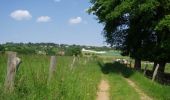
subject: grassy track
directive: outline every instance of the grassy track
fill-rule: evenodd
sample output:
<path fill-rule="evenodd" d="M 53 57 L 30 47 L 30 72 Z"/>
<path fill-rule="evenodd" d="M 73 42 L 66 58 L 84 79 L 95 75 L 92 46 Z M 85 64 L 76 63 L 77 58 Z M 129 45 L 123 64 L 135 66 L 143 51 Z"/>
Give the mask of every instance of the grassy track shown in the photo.
<path fill-rule="evenodd" d="M 126 81 L 125 83 L 123 78 L 122 80 L 122 77 L 128 78 L 134 82 L 143 92 L 148 95 L 155 100 L 169 100 L 170 98 L 170 86 L 166 86 L 159 84 L 155 82 L 153 82 L 149 79 L 145 77 L 144 77 L 142 73 L 136 72 L 134 70 L 124 66 L 124 65 L 117 63 L 108 63 L 104 64 L 104 65 L 103 69 L 102 69 L 104 73 L 109 75 L 110 77 L 111 75 L 111 80 L 113 80 L 114 81 L 109 83 L 113 83 L 111 86 L 115 87 L 117 91 L 117 89 L 118 89 L 114 83 L 114 82 L 118 81 L 118 83 L 122 88 L 120 88 L 121 93 L 119 94 L 121 94 L 125 93 L 123 94 L 130 95 L 126 97 L 127 100 L 130 96 L 131 95 L 135 93 L 131 93 L 127 91 L 125 92 L 121 92 L 125 90 L 123 90 L 122 87 L 124 83 L 127 88 L 128 87 L 126 83 Z M 114 89 L 113 87 L 113 91 L 110 93 L 114 93 Z M 133 96 L 131 97 L 137 97 L 137 95 Z M 117 79 L 116 81 L 116 76 L 117 77 L 120 77 L 118 78 Z M 122 81 L 120 81 L 121 79 Z M 123 98 L 125 98 L 124 96 Z M 129 99 L 130 100 L 131 98 Z"/>
<path fill-rule="evenodd" d="M 138 93 L 130 86 L 129 85 L 124 78 L 124 77 L 117 72 L 116 66 L 114 66 L 114 65 L 110 63 L 106 63 L 104 64 L 101 63 L 99 64 L 103 73 L 103 78 L 108 80 L 110 85 L 110 100 L 124 100 L 126 97 L 126 100 L 133 100 L 135 97 L 135 100 L 140 100 L 139 97 Z"/>
<path fill-rule="evenodd" d="M 135 100 L 140 100 L 139 98 L 139 94 L 130 86 L 129 85 L 122 77 L 116 74 L 111 74 L 113 75 L 109 75 L 108 78 L 110 82 L 111 87 L 110 92 L 111 96 L 111 100 L 122 100 L 126 98 L 126 100 L 133 100 L 135 97 Z"/>

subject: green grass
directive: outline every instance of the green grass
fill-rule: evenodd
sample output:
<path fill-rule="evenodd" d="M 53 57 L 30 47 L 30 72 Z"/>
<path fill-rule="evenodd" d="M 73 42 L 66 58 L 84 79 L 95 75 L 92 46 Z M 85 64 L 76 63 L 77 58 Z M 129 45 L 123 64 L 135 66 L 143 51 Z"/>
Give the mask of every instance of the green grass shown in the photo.
<path fill-rule="evenodd" d="M 130 86 L 128 84 L 121 76 L 114 74 L 110 75 L 109 75 L 108 79 L 109 79 L 111 87 L 110 89 L 111 99 L 112 100 L 124 100 L 126 97 L 126 100 L 133 100 L 135 97 L 135 100 L 140 100 L 139 97 L 138 93 Z"/>
<path fill-rule="evenodd" d="M 100 69 L 97 64 L 95 60 L 88 61 L 88 63 L 84 65 L 84 59 L 86 58 L 79 58 L 74 65 L 72 71 L 70 68 L 71 63 L 73 58 L 71 57 L 57 57 L 57 67 L 56 72 L 52 80 L 47 85 L 49 68 L 50 57 L 49 56 L 31 55 L 33 56 L 25 55 L 20 55 L 21 59 L 22 59 L 22 63 L 20 67 L 16 76 L 15 83 L 15 89 L 13 93 L 9 94 L 3 92 L 4 83 L 6 74 L 6 69 L 7 57 L 4 55 L 0 55 L 0 99 L 3 100 L 22 100 L 26 99 L 33 100 L 54 100 L 52 99 L 59 100 L 92 100 L 96 98 L 97 86 L 100 80 Z"/>
<path fill-rule="evenodd" d="M 104 75 L 103 74 L 103 78 L 107 79 L 109 81 L 110 87 L 110 92 L 109 90 L 110 95 L 110 99 L 113 100 L 125 100 L 123 99 L 129 100 L 133 100 L 135 97 L 135 100 L 140 100 L 140 98 L 138 94 L 133 87 L 129 86 L 129 85 L 122 75 L 121 76 L 121 72 L 120 74 L 117 68 L 119 67 L 116 67 L 117 65 L 116 66 L 112 63 L 99 63 L 99 64 Z M 125 76 L 128 75 L 127 73 Z"/>
<path fill-rule="evenodd" d="M 165 69 L 165 73 L 170 73 L 170 63 L 167 63 Z M 151 70 L 152 72 L 153 64 L 148 64 L 147 70 Z M 146 65 L 146 63 L 145 65 L 142 61 L 142 69 L 144 69 Z"/>
<path fill-rule="evenodd" d="M 166 100 L 170 99 L 170 86 L 164 86 L 150 80 L 146 78 L 142 74 L 124 66 L 124 65 L 117 63 L 113 63 L 113 58 L 102 58 L 103 61 L 89 58 L 77 58 L 72 70 L 71 69 L 71 64 L 73 60 L 73 57 L 65 57 L 57 56 L 57 66 L 56 71 L 54 76 L 50 82 L 48 82 L 48 78 L 50 62 L 50 56 L 34 55 L 18 55 L 22 59 L 22 63 L 18 71 L 16 76 L 15 81 L 14 91 L 10 94 L 4 92 L 4 83 L 6 75 L 7 57 L 6 55 L 0 55 L 0 100 L 95 100 L 98 86 L 101 80 L 101 76 L 107 80 L 108 80 L 110 87 L 110 92 L 109 90 L 111 100 L 133 100 L 135 97 L 135 100 L 139 100 L 139 94 L 135 92 L 134 88 L 129 85 L 124 78 L 128 78 L 135 82 L 137 86 L 147 94 L 156 100 Z M 84 63 L 86 59 L 87 63 Z"/>
<path fill-rule="evenodd" d="M 102 55 L 105 56 L 121 56 L 121 52 L 117 50 L 112 50 L 108 51 L 104 54 Z"/>
<path fill-rule="evenodd" d="M 155 82 L 153 82 L 149 79 L 143 76 L 142 73 L 136 72 L 137 73 L 133 73 L 135 74 L 131 76 L 130 79 L 134 81 L 144 92 L 153 98 L 155 99 L 153 100 L 170 100 L 170 86 L 165 86 Z"/>
<path fill-rule="evenodd" d="M 153 82 L 149 79 L 145 77 L 144 77 L 143 73 L 137 72 L 132 69 L 129 68 L 124 65 L 123 65 L 119 63 L 107 63 L 106 65 L 105 63 L 105 68 L 103 68 L 104 73 L 109 74 L 113 73 L 112 78 L 113 80 L 114 78 L 113 82 L 114 83 L 114 81 L 117 79 L 114 79 L 116 75 L 121 75 L 118 77 L 122 76 L 122 77 L 131 79 L 134 83 L 136 83 L 137 86 L 148 95 L 154 99 L 155 100 L 169 100 L 170 98 L 170 86 L 165 86 L 155 82 Z M 126 84 L 126 82 L 123 83 L 123 81 L 118 83 L 121 85 Z M 120 81 L 121 78 L 116 78 Z M 111 85 L 115 86 L 114 85 L 114 84 Z M 128 93 L 127 90 L 126 93 Z M 120 90 L 122 91 L 122 89 Z M 122 94 L 124 93 L 120 93 Z"/>

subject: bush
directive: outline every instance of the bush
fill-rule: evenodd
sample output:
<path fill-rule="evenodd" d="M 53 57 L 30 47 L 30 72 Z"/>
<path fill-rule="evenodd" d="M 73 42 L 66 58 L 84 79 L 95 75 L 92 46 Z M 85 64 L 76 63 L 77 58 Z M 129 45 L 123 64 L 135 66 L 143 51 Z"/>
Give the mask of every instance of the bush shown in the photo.
<path fill-rule="evenodd" d="M 81 48 L 77 46 L 72 46 L 67 49 L 66 50 L 65 55 L 70 56 L 76 55 L 75 56 L 81 55 Z"/>

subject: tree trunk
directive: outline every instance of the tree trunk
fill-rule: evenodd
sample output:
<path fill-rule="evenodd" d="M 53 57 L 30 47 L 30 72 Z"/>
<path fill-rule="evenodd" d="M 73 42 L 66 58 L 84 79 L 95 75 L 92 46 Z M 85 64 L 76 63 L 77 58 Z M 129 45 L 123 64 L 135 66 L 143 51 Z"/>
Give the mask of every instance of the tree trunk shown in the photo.
<path fill-rule="evenodd" d="M 157 74 L 158 81 L 162 83 L 164 80 L 165 76 L 164 75 L 166 74 L 164 74 L 166 62 L 159 62 L 158 65 L 159 63 L 158 73 L 157 71 L 158 76 Z"/>
<path fill-rule="evenodd" d="M 158 73 L 164 73 L 166 62 L 159 62 L 159 66 L 160 66 L 158 70 Z"/>
<path fill-rule="evenodd" d="M 135 59 L 134 69 L 139 70 L 141 70 L 141 60 L 139 59 Z"/>

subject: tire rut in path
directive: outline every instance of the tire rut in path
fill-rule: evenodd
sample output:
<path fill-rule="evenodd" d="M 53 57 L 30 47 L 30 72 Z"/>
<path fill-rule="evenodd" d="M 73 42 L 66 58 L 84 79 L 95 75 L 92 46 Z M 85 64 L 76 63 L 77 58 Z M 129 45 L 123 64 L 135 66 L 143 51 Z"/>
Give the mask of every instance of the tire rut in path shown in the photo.
<path fill-rule="evenodd" d="M 107 81 L 103 79 L 102 79 L 98 87 L 97 97 L 96 100 L 109 100 L 109 86 L 108 81 Z"/>
<path fill-rule="evenodd" d="M 151 98 L 147 95 L 141 90 L 139 88 L 132 80 L 125 78 L 125 79 L 131 87 L 133 87 L 135 90 L 139 95 L 141 100 L 154 100 Z"/>

